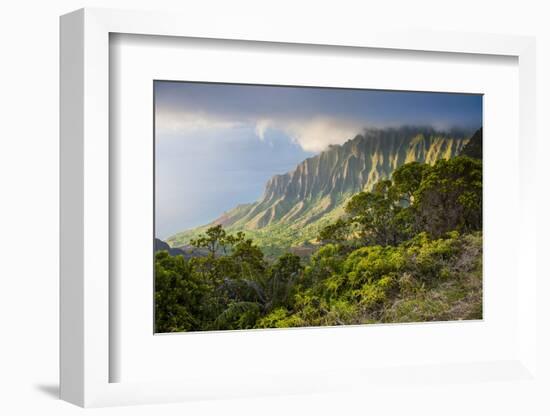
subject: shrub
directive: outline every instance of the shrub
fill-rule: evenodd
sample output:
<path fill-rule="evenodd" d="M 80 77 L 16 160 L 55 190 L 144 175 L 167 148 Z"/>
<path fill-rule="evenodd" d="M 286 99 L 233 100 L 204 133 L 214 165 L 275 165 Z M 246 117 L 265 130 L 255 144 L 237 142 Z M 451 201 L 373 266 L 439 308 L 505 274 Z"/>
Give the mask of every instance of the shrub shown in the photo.
<path fill-rule="evenodd" d="M 306 325 L 297 315 L 290 315 L 287 309 L 283 307 L 274 310 L 264 317 L 260 319 L 256 326 L 258 328 L 281 328 L 298 327 Z"/>

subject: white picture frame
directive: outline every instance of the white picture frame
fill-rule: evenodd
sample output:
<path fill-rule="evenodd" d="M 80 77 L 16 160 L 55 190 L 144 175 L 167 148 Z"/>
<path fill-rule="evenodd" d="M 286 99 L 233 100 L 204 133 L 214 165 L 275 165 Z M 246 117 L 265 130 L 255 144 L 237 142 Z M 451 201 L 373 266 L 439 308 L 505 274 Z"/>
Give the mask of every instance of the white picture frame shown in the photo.
<path fill-rule="evenodd" d="M 60 350 L 61 398 L 83 407 L 193 400 L 198 398 L 245 397 L 265 394 L 310 393 L 356 388 L 358 392 L 383 380 L 382 384 L 391 385 L 408 374 L 423 380 L 427 389 L 433 389 L 434 380 L 458 380 L 487 390 L 487 400 L 498 397 L 498 391 L 483 383 L 487 374 L 502 374 L 502 380 L 521 387 L 538 388 L 540 376 L 536 361 L 537 335 L 535 233 L 536 225 L 533 183 L 526 169 L 533 166 L 535 155 L 535 42 L 533 38 L 502 35 L 452 33 L 353 31 L 328 34 L 321 28 L 306 31 L 282 30 L 275 25 L 233 27 L 230 23 L 209 27 L 189 17 L 171 14 L 100 9 L 83 9 L 61 17 L 61 282 L 61 329 Z M 318 374 L 291 374 L 282 373 L 262 382 L 241 380 L 235 383 L 221 373 L 219 380 L 196 377 L 181 381 L 111 382 L 110 367 L 117 358 L 110 348 L 110 314 L 111 302 L 109 277 L 113 259 L 109 259 L 110 195 L 110 172 L 113 168 L 109 153 L 109 37 L 112 33 L 314 45 L 330 45 L 334 47 L 375 48 L 390 50 L 428 51 L 438 53 L 511 56 L 518 59 L 519 75 L 519 118 L 520 213 L 518 219 L 519 241 L 515 248 L 522 277 L 517 296 L 519 328 L 517 354 L 499 362 L 445 363 L 423 366 L 421 362 L 413 369 L 371 368 L 367 371 L 343 369 L 332 370 L 320 378 Z M 449 389 L 440 394 L 453 395 L 453 390 Z"/>

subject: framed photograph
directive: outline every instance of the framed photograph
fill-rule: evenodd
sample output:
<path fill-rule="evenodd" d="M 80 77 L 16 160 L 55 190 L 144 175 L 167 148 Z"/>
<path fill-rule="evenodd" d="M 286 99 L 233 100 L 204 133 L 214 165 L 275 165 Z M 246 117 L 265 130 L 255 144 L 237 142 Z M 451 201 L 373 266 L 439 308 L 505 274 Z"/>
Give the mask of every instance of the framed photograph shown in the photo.
<path fill-rule="evenodd" d="M 389 91 L 341 88 L 233 84 L 154 80 L 155 201 L 155 333 L 275 328 L 290 328 L 433 321 L 482 320 L 482 94 Z"/>
<path fill-rule="evenodd" d="M 269 27 L 236 33 L 230 25 L 207 28 L 183 15 L 86 9 L 61 17 L 61 398 L 84 407 L 285 394 L 368 391 L 380 401 L 392 391 L 408 396 L 411 384 L 446 401 L 472 390 L 484 392 L 487 402 L 502 395 L 502 388 L 538 390 L 536 284 L 533 186 L 528 173 L 534 163 L 535 117 L 534 39 L 504 35 L 359 32 L 328 35 L 320 27 L 306 34 Z"/>

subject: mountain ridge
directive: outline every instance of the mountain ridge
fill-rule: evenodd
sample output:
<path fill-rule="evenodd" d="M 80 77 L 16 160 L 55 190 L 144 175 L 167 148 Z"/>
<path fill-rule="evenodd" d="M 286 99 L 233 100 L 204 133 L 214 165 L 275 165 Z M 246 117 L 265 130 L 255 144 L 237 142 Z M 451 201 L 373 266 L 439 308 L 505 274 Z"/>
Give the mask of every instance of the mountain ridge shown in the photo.
<path fill-rule="evenodd" d="M 292 171 L 272 176 L 266 183 L 263 195 L 258 201 L 239 205 L 223 214 L 209 224 L 179 233 L 166 240 L 173 247 L 185 245 L 192 238 L 210 226 L 220 224 L 230 231 L 243 231 L 267 245 L 279 244 L 285 248 L 306 244 L 324 223 L 341 215 L 346 200 L 355 193 L 370 189 L 379 180 L 389 178 L 395 169 L 405 163 L 415 161 L 432 164 L 439 159 L 457 156 L 470 140 L 471 133 L 464 131 L 441 132 L 429 127 L 406 127 L 366 130 L 340 145 L 331 145 L 324 151 L 301 162 Z"/>

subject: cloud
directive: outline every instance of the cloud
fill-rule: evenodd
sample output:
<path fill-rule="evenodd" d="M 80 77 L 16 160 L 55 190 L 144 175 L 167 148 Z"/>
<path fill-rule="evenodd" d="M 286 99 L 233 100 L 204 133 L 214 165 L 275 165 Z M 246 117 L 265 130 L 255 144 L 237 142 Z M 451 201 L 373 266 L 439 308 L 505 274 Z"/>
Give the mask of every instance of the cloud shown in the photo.
<path fill-rule="evenodd" d="M 269 131 L 273 130 L 286 135 L 305 150 L 316 152 L 323 150 L 330 144 L 338 144 L 350 139 L 365 128 L 374 127 L 379 128 L 402 125 L 431 125 L 441 130 L 456 126 L 477 126 L 481 124 L 481 113 L 482 97 L 475 95 L 390 91 L 333 89 L 329 88 L 306 88 L 175 82 L 164 81 L 155 85 L 156 120 L 157 132 L 166 133 L 167 137 L 181 136 L 194 137 L 188 133 L 211 131 L 216 136 L 224 130 L 234 129 L 233 137 L 241 137 L 237 134 L 255 135 L 262 141 L 269 137 L 268 144 L 282 134 L 269 135 Z"/>
<path fill-rule="evenodd" d="M 267 130 L 268 129 L 272 126 L 273 122 L 271 120 L 267 119 L 259 119 L 255 124 L 255 131 L 257 136 L 263 141 L 265 140 L 265 134 Z"/>
<path fill-rule="evenodd" d="M 265 134 L 268 129 L 279 130 L 288 136 L 304 150 L 311 152 L 319 152 L 326 149 L 330 144 L 341 144 L 352 138 L 366 127 L 366 121 L 347 119 L 325 116 L 316 116 L 308 118 L 288 118 L 262 119 L 257 121 L 255 129 L 257 135 L 261 140 L 265 140 Z"/>
<path fill-rule="evenodd" d="M 242 127 L 243 123 L 237 120 L 226 119 L 202 112 L 191 112 L 166 109 L 157 109 L 155 119 L 155 126 L 158 132 L 162 134 L 191 132 L 199 130 L 214 130 L 235 128 Z"/>
<path fill-rule="evenodd" d="M 163 134 L 179 134 L 189 137 L 188 133 L 207 130 L 217 130 L 241 128 L 248 127 L 253 130 L 259 140 L 264 141 L 268 130 L 275 130 L 281 132 L 301 147 L 304 151 L 313 152 L 319 152 L 325 149 L 331 144 L 341 144 L 352 138 L 366 126 L 365 121 L 319 115 L 311 117 L 303 116 L 290 117 L 286 116 L 260 117 L 243 117 L 193 112 L 166 110 L 157 111 L 156 122 L 157 132 Z"/>

